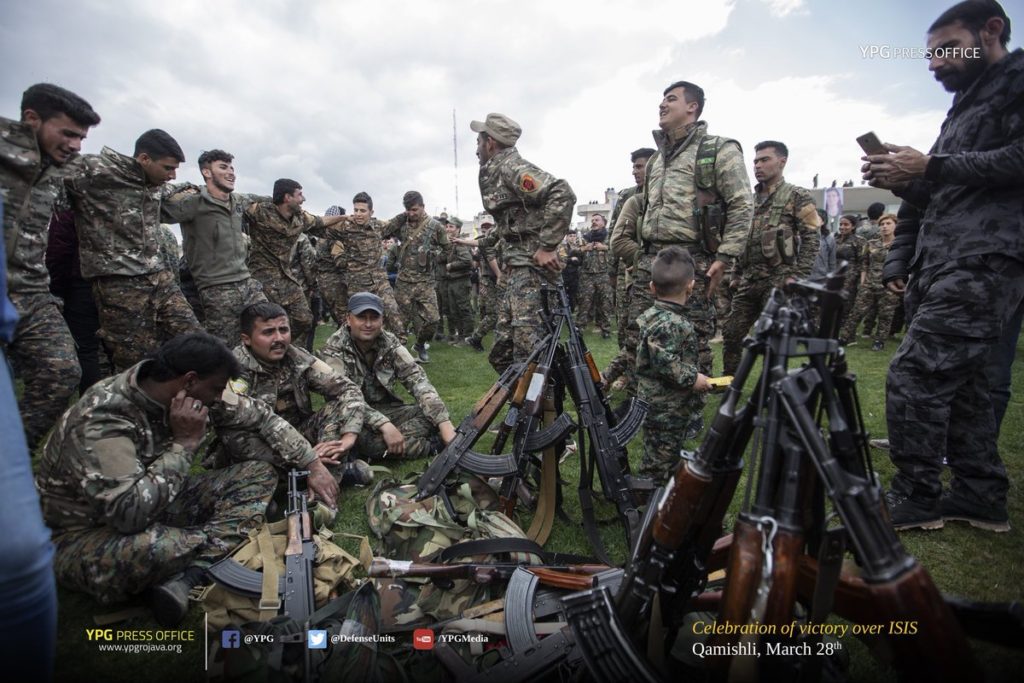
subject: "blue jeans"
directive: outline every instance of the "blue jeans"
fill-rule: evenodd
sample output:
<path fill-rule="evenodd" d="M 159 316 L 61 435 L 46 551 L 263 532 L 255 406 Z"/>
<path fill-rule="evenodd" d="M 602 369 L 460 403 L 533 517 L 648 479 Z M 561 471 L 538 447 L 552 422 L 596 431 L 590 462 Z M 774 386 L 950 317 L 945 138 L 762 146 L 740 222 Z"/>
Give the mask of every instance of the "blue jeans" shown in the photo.
<path fill-rule="evenodd" d="M 6 356 L 0 351 L 0 486 L 0 529 L 4 530 L 3 550 L 0 554 L 0 662 L 4 663 L 6 679 L 27 681 L 48 680 L 52 678 L 55 653 L 56 631 L 56 589 L 52 565 L 53 550 L 50 540 L 50 532 L 43 522 L 39 500 L 34 483 L 30 461 Z"/>

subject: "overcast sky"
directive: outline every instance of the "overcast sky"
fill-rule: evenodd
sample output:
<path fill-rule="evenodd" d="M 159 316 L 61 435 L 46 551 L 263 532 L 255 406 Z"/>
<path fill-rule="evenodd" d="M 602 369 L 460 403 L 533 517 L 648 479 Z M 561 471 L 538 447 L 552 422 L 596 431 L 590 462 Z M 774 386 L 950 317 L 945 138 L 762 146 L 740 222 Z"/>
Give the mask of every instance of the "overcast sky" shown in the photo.
<path fill-rule="evenodd" d="M 492 111 L 505 113 L 523 126 L 520 154 L 551 173 L 568 180 L 581 203 L 603 199 L 605 188 L 631 185 L 629 152 L 650 145 L 663 88 L 681 78 L 701 84 L 708 96 L 704 114 L 711 132 L 739 139 L 749 159 L 758 140 L 778 138 L 790 146 L 787 180 L 809 187 L 816 172 L 822 184 L 859 178 L 856 136 L 873 129 L 883 140 L 928 149 L 952 99 L 932 78 L 923 59 L 866 57 L 871 47 L 923 47 L 927 27 L 952 0 L 829 2 L 810 0 L 587 0 L 307 1 L 267 0 L 118 0 L 82 2 L 4 0 L 0 26 L 0 114 L 17 119 L 21 93 L 29 84 L 48 80 L 85 96 L 104 119 L 85 141 L 84 152 L 97 152 L 105 145 L 129 154 L 138 135 L 149 128 L 164 128 L 179 141 L 187 157 L 178 179 L 201 181 L 195 161 L 202 149 L 222 148 L 236 155 L 237 190 L 269 194 L 275 178 L 291 177 L 303 184 L 309 210 L 320 214 L 332 203 L 348 207 L 355 192 L 366 190 L 374 197 L 378 216 L 388 217 L 401 210 L 401 194 L 410 188 L 422 191 L 428 210 L 471 217 L 480 210 L 474 135 L 468 124 Z M 1012 22 L 1024 21 L 1023 0 L 1003 2 Z M 456 121 L 458 171 L 453 152 L 453 109 Z"/>

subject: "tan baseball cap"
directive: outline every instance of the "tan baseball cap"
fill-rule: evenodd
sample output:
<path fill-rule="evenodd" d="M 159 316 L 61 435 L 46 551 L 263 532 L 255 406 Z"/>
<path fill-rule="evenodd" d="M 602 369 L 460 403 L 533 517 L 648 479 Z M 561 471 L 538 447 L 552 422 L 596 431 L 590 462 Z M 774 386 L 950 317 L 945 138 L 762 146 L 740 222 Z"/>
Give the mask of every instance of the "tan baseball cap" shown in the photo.
<path fill-rule="evenodd" d="M 470 125 L 471 130 L 477 133 L 484 133 L 501 143 L 508 146 L 514 146 L 522 133 L 520 125 L 503 114 L 497 113 L 489 113 L 484 122 L 473 120 Z"/>

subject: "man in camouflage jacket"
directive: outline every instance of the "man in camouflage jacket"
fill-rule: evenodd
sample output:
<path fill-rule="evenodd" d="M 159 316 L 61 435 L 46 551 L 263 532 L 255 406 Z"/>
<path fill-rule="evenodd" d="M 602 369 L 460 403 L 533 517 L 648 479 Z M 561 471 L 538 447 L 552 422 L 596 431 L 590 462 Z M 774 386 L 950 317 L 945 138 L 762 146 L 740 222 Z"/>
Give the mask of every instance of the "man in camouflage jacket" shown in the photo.
<path fill-rule="evenodd" d="M 61 413 L 77 387 L 81 376 L 74 340 L 49 290 L 50 284 L 45 261 L 49 222 L 55 205 L 63 196 L 62 176 L 73 164 L 90 127 L 98 124 L 100 119 L 85 100 L 71 92 L 50 84 L 36 84 L 23 94 L 20 121 L 0 118 L 0 191 L 5 206 L 3 228 L 7 258 L 7 284 L 9 296 L 19 316 L 19 322 L 7 350 L 15 371 L 25 384 L 19 405 L 29 452 L 33 451 Z"/>
<path fill-rule="evenodd" d="M 352 472 L 352 483 L 369 483 L 354 475 L 370 470 L 356 463 L 344 462 L 362 428 L 365 405 L 359 389 L 352 381 L 300 347 L 293 344 L 287 312 L 279 305 L 267 301 L 247 306 L 241 314 L 241 343 L 232 351 L 241 368 L 240 374 L 229 383 L 235 393 L 260 400 L 299 431 L 313 445 L 314 451 L 339 482 L 346 473 Z M 219 437 L 228 461 L 256 459 L 278 464 L 282 488 L 286 481 L 287 470 L 268 443 L 252 432 L 220 430 Z M 326 400 L 321 409 L 313 411 L 312 392 L 318 393 Z"/>
<path fill-rule="evenodd" d="M 176 268 L 170 268 L 162 252 L 160 232 L 162 189 L 167 181 L 173 180 L 184 155 L 176 141 L 163 130 L 153 129 L 143 134 L 136 142 L 134 156 L 130 157 L 105 147 L 100 154 L 83 156 L 81 165 L 65 182 L 72 204 L 79 233 L 80 266 L 83 277 L 91 281 L 100 321 L 99 335 L 111 350 L 115 369 L 123 371 L 157 348 L 163 341 L 176 335 L 201 329 L 197 319 L 182 293 L 176 277 Z"/>
<path fill-rule="evenodd" d="M 403 206 L 407 210 L 384 225 L 381 231 L 382 238 L 394 237 L 401 241 L 398 247 L 398 273 L 394 288 L 395 296 L 404 322 L 411 326 L 416 338 L 415 350 L 421 362 L 430 362 L 425 345 L 434 338 L 440 318 L 436 291 L 437 283 L 435 272 L 436 257 L 448 243 L 443 224 L 426 214 L 423 196 L 418 191 L 408 191 L 403 197 Z"/>
<path fill-rule="evenodd" d="M 281 178 L 274 182 L 272 201 L 253 203 L 245 211 L 251 241 L 248 262 L 250 272 L 262 285 L 267 299 L 283 306 L 288 314 L 294 338 L 302 340 L 313 325 L 313 318 L 303 283 L 293 270 L 300 234 L 308 232 L 318 236 L 326 228 L 342 222 L 343 216 L 318 217 L 305 212 L 301 207 L 305 200 L 301 185 L 294 180 Z"/>
<path fill-rule="evenodd" d="M 432 455 L 453 438 L 455 433 L 446 407 L 424 372 L 397 338 L 382 329 L 384 309 L 381 299 L 370 292 L 359 292 L 349 298 L 347 320 L 327 341 L 317 355 L 337 372 L 347 377 L 360 387 L 367 408 L 363 417 L 363 427 L 354 449 L 359 455 L 372 461 L 387 456 L 410 459 Z M 398 382 L 416 399 L 416 405 L 405 405 L 395 391 Z"/>
<path fill-rule="evenodd" d="M 650 279 L 651 262 L 660 249 L 669 245 L 678 245 L 690 251 L 696 265 L 695 289 L 687 304 L 687 317 L 695 328 L 698 346 L 700 372 L 710 375 L 712 371 L 712 355 L 709 343 L 715 332 L 714 294 L 725 272 L 743 251 L 753 210 L 750 187 L 739 143 L 731 139 L 709 135 L 706 122 L 699 120 L 704 107 L 704 92 L 699 86 L 681 80 L 666 88 L 659 110 L 659 130 L 652 131 L 658 150 L 647 164 L 642 206 L 636 232 L 618 234 L 612 248 L 617 255 L 636 253 L 626 350 L 635 354 L 637 329 L 634 320 L 654 302 L 646 286 Z M 712 153 L 697 164 L 702 149 Z M 708 237 L 719 241 L 716 246 Z M 708 187 L 699 187 L 705 180 Z"/>
<path fill-rule="evenodd" d="M 788 156 L 788 148 L 780 141 L 764 141 L 755 146 L 754 170 L 758 183 L 755 189 L 755 208 L 744 251 L 736 261 L 731 284 L 735 289 L 730 316 L 723 326 L 723 362 L 725 375 L 732 375 L 739 364 L 744 336 L 760 314 L 773 287 L 780 287 L 788 281 L 809 277 L 819 250 L 819 219 L 813 199 L 807 190 L 785 182 L 783 172 Z"/>
<path fill-rule="evenodd" d="M 153 599 L 158 620 L 169 625 L 181 620 L 187 609 L 187 590 L 203 580 L 203 570 L 246 539 L 246 526 L 261 518 L 278 478 L 269 462 L 249 461 L 221 470 L 190 474 L 193 459 L 205 435 L 208 419 L 215 427 L 253 431 L 272 445 L 282 461 L 311 471 L 310 486 L 326 502 L 333 503 L 337 487 L 306 440 L 264 403 L 234 394 L 225 384 L 239 369 L 237 362 L 221 341 L 202 332 L 175 337 L 157 350 L 155 357 L 92 386 L 62 418 L 48 442 L 36 476 L 45 519 L 54 534 L 56 578 L 65 586 L 88 593 L 103 604 L 120 601 L 158 584 Z"/>
<path fill-rule="evenodd" d="M 515 145 L 522 132 L 521 126 L 502 114 L 490 113 L 484 121 L 472 121 L 470 128 L 478 134 L 477 155 L 481 164 L 479 182 L 484 209 L 495 219 L 495 228 L 478 241 L 486 259 L 493 255 L 493 248 L 499 239 L 504 241 L 501 265 L 506 290 L 500 303 L 494 343 L 488 361 L 499 374 L 515 361 L 525 360 L 543 336 L 541 284 L 556 282 L 561 267 L 557 250 L 569 228 L 576 199 L 568 183 L 549 174 L 521 157 Z"/>

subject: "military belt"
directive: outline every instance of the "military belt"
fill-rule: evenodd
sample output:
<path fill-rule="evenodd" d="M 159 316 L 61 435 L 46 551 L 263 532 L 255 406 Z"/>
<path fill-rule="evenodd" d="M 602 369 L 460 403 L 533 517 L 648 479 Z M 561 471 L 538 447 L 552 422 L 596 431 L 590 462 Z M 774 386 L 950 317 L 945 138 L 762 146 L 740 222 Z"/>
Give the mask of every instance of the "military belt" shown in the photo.
<path fill-rule="evenodd" d="M 663 242 L 643 241 L 641 245 L 644 255 L 655 255 L 663 248 L 674 245 L 682 247 L 688 250 L 691 254 L 696 253 L 704 254 L 707 252 L 700 243 L 695 241 L 686 243 L 682 242 Z"/>

